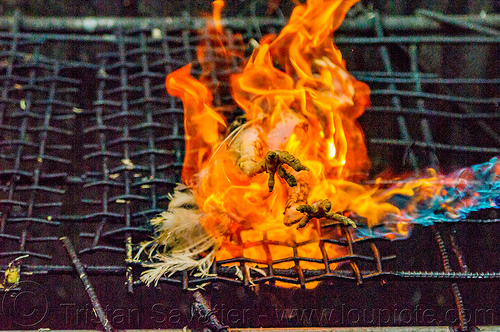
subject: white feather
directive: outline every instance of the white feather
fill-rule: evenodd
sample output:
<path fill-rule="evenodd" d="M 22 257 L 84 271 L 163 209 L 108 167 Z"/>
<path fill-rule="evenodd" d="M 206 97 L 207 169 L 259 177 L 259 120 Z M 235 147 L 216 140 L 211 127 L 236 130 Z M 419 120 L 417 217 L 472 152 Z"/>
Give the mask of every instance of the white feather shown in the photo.
<path fill-rule="evenodd" d="M 203 212 L 197 208 L 195 200 L 191 190 L 182 184 L 175 188 L 168 210 L 151 220 L 151 224 L 155 227 L 156 234 L 152 241 L 142 242 L 135 259 L 139 259 L 144 252 L 148 253 L 149 261 L 142 264 L 148 269 L 142 273 L 141 280 L 148 285 L 153 283 L 157 284 L 160 278 L 165 275 L 169 276 L 176 272 L 187 270 L 196 270 L 203 276 L 208 274 L 218 248 L 217 242 L 207 234 L 201 223 Z"/>

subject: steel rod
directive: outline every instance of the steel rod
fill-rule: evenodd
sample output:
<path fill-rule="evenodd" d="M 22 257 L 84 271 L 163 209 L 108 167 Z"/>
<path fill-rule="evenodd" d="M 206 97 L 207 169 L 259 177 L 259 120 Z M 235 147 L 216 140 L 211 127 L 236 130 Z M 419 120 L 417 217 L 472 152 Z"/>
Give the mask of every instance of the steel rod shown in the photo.
<path fill-rule="evenodd" d="M 459 36 L 429 35 L 419 35 L 415 36 L 398 36 L 376 37 L 344 37 L 344 36 L 335 38 L 335 43 L 340 46 L 341 45 L 377 45 L 400 44 L 437 44 L 441 45 L 448 44 L 472 44 L 476 45 L 481 44 L 496 44 L 500 43 L 500 37 L 488 37 L 471 35 Z"/>
<path fill-rule="evenodd" d="M 144 18 L 102 17 L 27 17 L 21 17 L 20 26 L 23 31 L 52 31 L 89 33 L 113 31 L 119 27 L 132 30 L 157 28 L 176 29 L 200 29 L 205 27 L 206 22 L 205 18 L 192 18 L 178 17 Z M 390 16 L 382 18 L 382 24 L 385 31 L 394 32 L 406 31 L 421 32 L 438 31 L 442 25 L 434 19 L 422 16 L 424 12 L 416 12 L 421 15 L 407 16 Z M 254 17 L 245 18 L 239 17 L 222 18 L 222 24 L 235 29 L 245 29 L 250 21 L 260 26 L 271 25 L 280 26 L 285 24 L 285 20 L 278 18 Z M 356 32 L 371 31 L 373 27 L 369 14 L 355 18 L 346 18 L 338 30 L 340 32 Z M 446 16 L 467 24 L 476 24 L 496 27 L 500 27 L 500 14 L 490 14 L 485 16 L 475 15 L 460 15 Z M 15 16 L 0 17 L 0 29 L 7 29 L 14 25 Z"/>
<path fill-rule="evenodd" d="M 465 146 L 446 144 L 439 143 L 429 144 L 425 142 L 419 141 L 410 142 L 412 146 L 427 149 L 432 149 L 445 150 L 457 152 L 485 153 L 496 154 L 500 153 L 500 148 L 491 147 L 469 146 Z M 391 145 L 408 146 L 409 144 L 407 140 L 401 139 L 391 139 L 377 138 L 373 138 L 369 140 L 371 144 Z"/>
<path fill-rule="evenodd" d="M 196 291 L 193 295 L 194 300 L 192 304 L 192 314 L 197 316 L 200 318 L 199 322 L 206 328 L 213 332 L 228 332 L 228 327 L 221 324 L 221 323 L 207 302 L 199 291 Z"/>
<path fill-rule="evenodd" d="M 110 332 L 114 330 L 110 323 L 104 311 L 86 274 L 85 269 L 83 265 L 79 259 L 76 253 L 70 240 L 66 237 L 61 237 L 60 240 L 62 241 L 63 245 L 67 252 L 70 257 L 75 269 L 78 273 L 79 277 L 82 282 L 93 307 L 105 331 Z"/>
<path fill-rule="evenodd" d="M 406 119 L 403 115 L 397 115 L 397 121 L 401 139 L 407 142 L 409 147 L 407 150 L 408 160 L 410 165 L 418 176 L 419 171 L 417 158 L 415 153 L 411 146 L 412 138 L 409 131 Z M 384 68 L 389 76 L 393 73 L 393 66 L 388 47 L 385 45 L 379 46 L 379 53 L 382 60 Z M 388 90 L 391 94 L 391 101 L 394 108 L 398 110 L 402 109 L 402 104 L 400 96 L 396 93 L 397 89 L 395 83 L 388 83 Z M 375 35 L 380 38 L 385 36 L 383 26 L 381 17 L 377 12 L 372 19 L 374 25 Z M 374 95 L 373 89 L 370 94 Z M 405 160 L 406 158 L 406 152 L 405 154 Z"/>
<path fill-rule="evenodd" d="M 436 34 L 431 35 L 411 36 L 364 37 L 360 37 L 340 36 L 335 38 L 335 42 L 338 46 L 349 45 L 378 45 L 401 44 L 496 44 L 500 43 L 500 37 L 496 36 L 492 37 L 468 35 L 460 36 L 447 36 Z M 83 42 L 106 43 L 117 43 L 118 41 L 115 35 L 109 34 L 71 34 L 35 32 L 20 32 L 16 35 L 20 38 L 29 39 L 36 42 L 53 41 Z M 139 45 L 141 40 L 137 37 L 127 37 L 122 39 L 131 44 Z M 8 39 L 13 37 L 10 32 L 0 32 L 0 38 Z M 156 38 L 147 38 L 152 41 L 160 41 L 164 37 Z"/>
<path fill-rule="evenodd" d="M 464 306 L 463 299 L 458 285 L 455 281 L 451 286 L 457 309 L 460 323 L 460 332 L 469 331 L 468 323 L 465 316 L 466 314 Z M 451 273 L 452 271 L 451 265 L 449 259 L 446 247 L 439 231 L 435 225 L 431 226 L 435 236 L 435 239 L 438 245 L 441 254 L 441 258 L 443 266 L 445 273 Z"/>
<path fill-rule="evenodd" d="M 421 15 L 428 18 L 439 22 L 443 22 L 448 24 L 479 33 L 492 36 L 500 36 L 500 32 L 494 29 L 489 28 L 477 23 L 469 22 L 455 18 L 451 16 L 444 15 L 440 13 L 427 10 L 420 9 L 416 11 L 417 15 Z"/>
<path fill-rule="evenodd" d="M 467 264 L 466 264 L 464 256 L 460 248 L 457 243 L 457 241 L 453 233 L 450 233 L 449 238 L 450 236 L 450 240 L 452 247 L 452 251 L 454 252 L 459 264 L 461 273 L 462 272 L 469 272 L 469 270 Z"/>
<path fill-rule="evenodd" d="M 500 280 L 500 272 L 483 272 L 479 273 L 465 272 L 452 272 L 448 273 L 433 271 L 387 271 L 377 275 L 377 271 L 363 270 L 364 275 L 369 275 L 371 279 L 382 277 L 393 277 L 399 279 L 425 279 L 439 281 L 476 280 Z M 30 275 L 37 274 L 72 274 L 74 271 L 74 267 L 65 265 L 26 265 L 22 264 L 22 274 Z M 126 272 L 126 266 L 87 266 L 85 269 L 87 274 L 94 275 L 123 276 Z M 296 269 L 278 269 L 274 268 L 273 273 L 277 275 L 288 276 L 297 276 Z M 235 276 L 235 270 L 231 267 L 218 267 L 216 271 L 220 276 Z M 304 270 L 304 277 L 310 277 L 319 276 L 326 273 L 324 270 Z M 343 270 L 338 270 L 326 275 L 332 276 L 352 276 L 352 270 L 345 271 Z M 183 275 L 177 276 L 175 275 L 170 278 L 164 278 L 161 280 L 181 280 Z M 0 272 L 5 272 L 9 266 L 0 264 Z M 250 270 L 251 277 L 263 276 Z M 192 278 L 188 281 L 197 280 L 196 278 Z M 203 280 L 203 278 L 198 278 L 198 280 Z"/>

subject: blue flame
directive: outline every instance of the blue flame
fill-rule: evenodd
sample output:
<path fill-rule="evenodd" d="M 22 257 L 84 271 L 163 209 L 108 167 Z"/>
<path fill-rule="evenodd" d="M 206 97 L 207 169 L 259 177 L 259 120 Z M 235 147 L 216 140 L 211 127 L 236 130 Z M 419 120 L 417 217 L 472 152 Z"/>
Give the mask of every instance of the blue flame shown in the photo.
<path fill-rule="evenodd" d="M 417 196 L 409 196 L 395 195 L 390 202 L 400 208 L 402 212 L 402 216 L 389 215 L 383 223 L 372 228 L 359 227 L 354 232 L 355 238 L 370 236 L 386 236 L 390 233 L 395 240 L 407 237 L 396 229 L 403 227 L 411 229 L 413 225 L 421 225 L 428 226 L 438 222 L 455 222 L 467 218 L 470 213 L 489 208 L 500 208 L 500 160 L 496 156 L 487 162 L 462 169 L 446 176 L 438 176 L 434 183 L 436 191 L 433 195 L 424 198 Z"/>
<path fill-rule="evenodd" d="M 500 166 L 498 156 L 487 162 L 462 169 L 447 177 L 455 180 L 443 185 L 439 195 L 432 196 L 421 204 L 417 205 L 416 209 L 407 213 L 407 216 L 412 219 L 413 223 L 424 225 L 431 225 L 436 222 L 451 222 L 464 219 L 472 212 L 488 208 L 499 208 L 500 186 L 500 174 L 498 173 Z"/>

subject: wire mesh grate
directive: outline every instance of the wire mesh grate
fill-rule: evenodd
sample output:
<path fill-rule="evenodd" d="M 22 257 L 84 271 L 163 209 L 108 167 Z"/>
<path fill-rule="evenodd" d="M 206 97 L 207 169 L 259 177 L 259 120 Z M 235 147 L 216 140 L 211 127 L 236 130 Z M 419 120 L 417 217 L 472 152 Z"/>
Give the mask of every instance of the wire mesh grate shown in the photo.
<path fill-rule="evenodd" d="M 62 199 L 66 189 L 65 181 L 71 164 L 71 140 L 74 115 L 77 110 L 74 97 L 78 91 L 77 80 L 65 77 L 61 72 L 64 68 L 57 61 L 47 62 L 40 58 L 40 44 L 35 41 L 14 38 L 11 41 L 3 44 L 0 54 L 2 85 L 2 101 L 0 105 L 1 151 L 0 165 L 1 189 L 0 235 L 4 247 L 0 255 L 6 259 L 12 259 L 27 254 L 34 258 L 51 260 L 50 247 L 46 242 L 57 240 L 57 237 L 50 236 L 60 224 L 52 218 L 62 213 Z"/>

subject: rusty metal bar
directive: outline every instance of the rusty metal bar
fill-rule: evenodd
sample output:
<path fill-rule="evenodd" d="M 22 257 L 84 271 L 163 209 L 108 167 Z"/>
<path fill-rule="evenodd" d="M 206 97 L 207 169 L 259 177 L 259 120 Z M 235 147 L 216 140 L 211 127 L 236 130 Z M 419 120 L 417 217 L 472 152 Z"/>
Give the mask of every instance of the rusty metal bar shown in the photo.
<path fill-rule="evenodd" d="M 369 279 L 374 279 L 382 277 L 390 277 L 396 279 L 401 279 L 426 280 L 440 282 L 446 282 L 464 280 L 500 280 L 500 272 L 456 272 L 410 271 L 387 271 L 379 273 L 375 270 L 364 270 L 363 273 L 370 276 Z M 72 273 L 74 269 L 72 266 L 60 265 L 22 265 L 23 274 L 29 275 L 38 274 L 68 274 Z M 125 275 L 126 271 L 126 266 L 86 266 L 87 273 L 93 275 Z M 341 270 L 337 270 L 331 272 L 328 276 L 334 278 L 344 278 L 347 280 L 352 280 L 352 271 Z M 235 269 L 222 266 L 217 268 L 215 271 L 219 276 L 235 276 Z M 274 268 L 273 271 L 279 276 L 296 277 L 297 273 L 295 269 L 278 269 Z M 162 282 L 172 283 L 181 285 L 182 274 L 179 276 L 175 275 L 171 277 L 161 279 Z M 321 276 L 325 272 L 321 270 L 303 270 L 305 277 L 310 277 Z M 204 278 L 191 278 L 188 280 L 190 287 L 195 285 L 196 282 L 203 282 Z M 250 270 L 252 277 L 252 281 L 256 283 L 260 282 L 258 277 L 262 275 Z M 0 272 L 4 272 L 9 267 L 6 265 L 0 265 Z M 228 280 L 223 278 L 218 281 L 224 282 Z M 137 285 L 142 285 L 142 281 L 134 284 Z M 217 281 L 217 277 L 209 279 Z M 240 279 L 236 283 L 243 284 Z"/>
<path fill-rule="evenodd" d="M 451 231 L 449 235 L 452 247 L 452 251 L 454 252 L 459 264 L 461 273 L 462 272 L 469 272 L 469 269 L 465 261 L 464 255 L 463 255 L 462 251 L 458 245 L 455 236 Z"/>
<path fill-rule="evenodd" d="M 359 268 L 355 260 L 350 260 L 349 263 L 352 270 L 356 279 L 357 285 L 361 285 L 363 282 L 361 273 Z M 348 243 L 348 245 L 349 255 L 353 256 L 354 254 L 353 246 L 353 242 L 351 234 L 348 228 L 340 226 L 342 227 L 342 232 L 346 239 Z"/>
<path fill-rule="evenodd" d="M 409 132 L 405 118 L 402 114 L 397 117 L 398 125 L 401 137 L 405 141 L 407 148 L 407 153 L 410 165 L 414 172 L 418 173 L 419 169 L 417 159 L 415 153 L 412 148 L 412 139 Z M 393 71 L 393 66 L 390 58 L 389 51 L 386 45 L 379 46 L 379 53 L 382 59 L 384 67 L 389 76 Z M 392 97 L 391 99 L 393 106 L 397 109 L 401 109 L 402 105 L 400 96 L 394 93 L 397 89 L 395 83 L 388 83 L 388 89 Z M 377 13 L 373 15 L 374 29 L 377 37 L 384 37 L 384 31 L 380 15 Z M 406 163 L 406 153 L 402 164 Z M 373 91 L 371 93 L 373 96 Z"/>
<path fill-rule="evenodd" d="M 93 307 L 105 331 L 110 332 L 114 330 L 109 321 L 104 311 L 86 274 L 85 269 L 78 257 L 76 253 L 70 240 L 66 237 L 61 237 L 60 240 L 62 241 L 63 245 L 67 252 L 70 257 L 75 269 L 77 272 L 82 282 Z"/>
<path fill-rule="evenodd" d="M 500 36 L 500 32 L 496 30 L 482 25 L 482 24 L 475 22 L 470 22 L 466 20 L 461 20 L 449 15 L 444 15 L 440 13 L 428 10 L 420 9 L 416 10 L 416 15 L 421 15 L 432 20 L 436 21 L 441 22 L 472 31 L 478 33 L 493 36 Z"/>
<path fill-rule="evenodd" d="M 135 30 L 156 27 L 171 29 L 180 29 L 184 28 L 199 29 L 205 27 L 205 18 L 191 18 L 187 23 L 185 17 L 139 18 L 113 17 L 25 17 L 21 17 L 20 25 L 23 30 L 34 31 L 58 31 L 65 32 L 69 31 L 85 33 L 112 31 L 118 28 Z M 417 12 L 416 16 L 389 16 L 382 18 L 382 25 L 385 31 L 396 32 L 408 31 L 417 32 L 427 32 L 437 31 L 442 27 L 434 18 L 422 17 L 426 12 Z M 240 29 L 246 29 L 250 20 L 259 26 L 271 25 L 280 26 L 286 22 L 281 18 L 251 17 L 250 19 L 233 17 L 222 19 L 222 24 L 231 28 Z M 369 14 L 355 18 L 346 18 L 338 30 L 341 32 L 367 32 L 373 30 Z M 500 27 L 500 14 L 495 14 L 482 15 L 456 15 L 452 17 L 461 22 L 491 26 Z M 16 20 L 15 16 L 0 17 L 0 29 L 6 29 L 12 26 Z"/>
<path fill-rule="evenodd" d="M 375 144 L 390 145 L 409 146 L 422 148 L 427 149 L 440 150 L 460 152 L 464 152 L 488 154 L 494 154 L 496 155 L 500 153 L 500 148 L 492 147 L 470 146 L 465 146 L 453 144 L 434 143 L 430 143 L 419 141 L 413 141 L 409 142 L 403 139 L 395 139 L 375 138 L 371 138 L 369 143 Z"/>
<path fill-rule="evenodd" d="M 461 293 L 457 283 L 455 281 L 451 286 L 457 308 L 460 324 L 460 332 L 464 332 L 469 331 L 468 323 L 466 318 L 466 314 Z M 452 272 L 451 266 L 449 260 L 446 247 L 437 226 L 431 225 L 432 229 L 441 254 L 441 258 L 445 273 L 449 273 Z"/>
<path fill-rule="evenodd" d="M 420 74 L 418 68 L 418 52 L 417 45 L 412 44 L 409 48 L 410 61 L 410 65 L 411 69 L 414 74 L 415 82 L 415 91 L 421 94 L 422 90 L 422 84 Z M 422 118 L 420 121 L 422 134 L 426 143 L 426 144 L 433 145 L 433 138 L 428 118 Z M 431 166 L 437 171 L 439 171 L 439 161 L 437 156 L 437 152 L 435 148 L 431 148 L 428 154 Z M 425 108 L 425 103 L 424 99 L 420 98 L 417 101 L 417 106 L 419 111 L 422 112 Z"/>
<path fill-rule="evenodd" d="M 199 323 L 209 330 L 213 332 L 228 332 L 228 327 L 221 324 L 221 323 L 216 316 L 213 310 L 212 310 L 207 302 L 199 291 L 196 291 L 193 295 L 194 300 L 191 307 L 193 317 L 199 317 Z"/>

